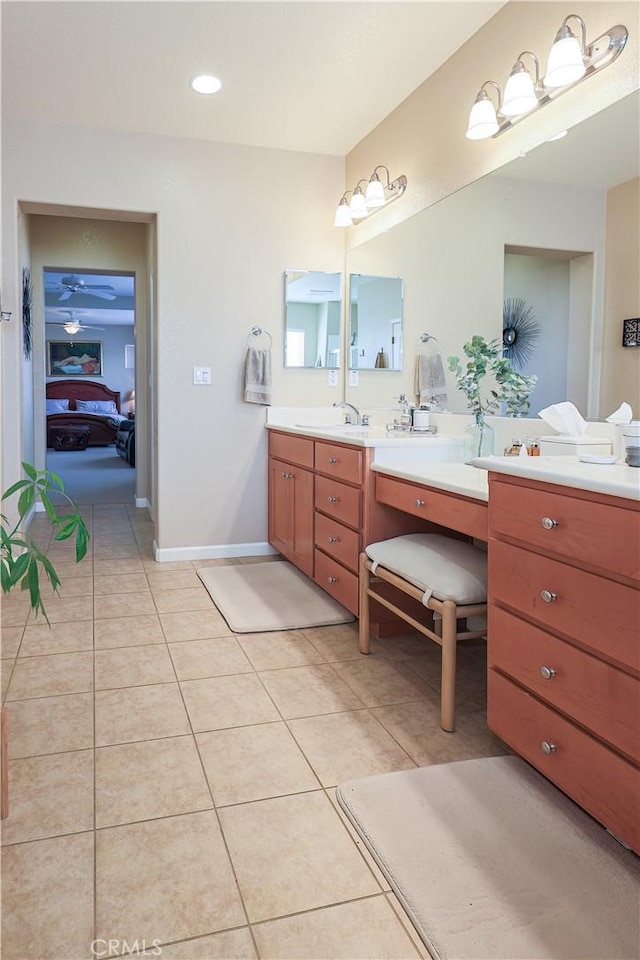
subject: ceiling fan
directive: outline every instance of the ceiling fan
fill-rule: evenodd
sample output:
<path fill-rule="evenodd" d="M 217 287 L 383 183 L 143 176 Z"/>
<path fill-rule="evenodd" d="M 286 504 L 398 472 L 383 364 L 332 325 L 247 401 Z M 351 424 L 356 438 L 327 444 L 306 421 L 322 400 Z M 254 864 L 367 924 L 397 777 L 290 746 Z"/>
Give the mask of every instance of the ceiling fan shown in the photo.
<path fill-rule="evenodd" d="M 103 331 L 105 328 L 84 324 L 82 323 L 76 318 L 75 311 L 71 310 L 59 311 L 62 313 L 66 313 L 70 316 L 68 320 L 59 322 L 49 321 L 54 325 L 61 325 L 67 334 L 74 336 L 85 329 L 90 330 L 98 330 Z"/>
<path fill-rule="evenodd" d="M 113 286 L 106 284 L 87 284 L 80 278 L 74 275 L 70 275 L 61 278 L 60 282 L 48 282 L 47 286 L 49 290 L 55 290 L 62 291 L 58 301 L 66 301 L 74 294 L 91 295 L 106 300 L 116 300 L 116 294 L 108 292 L 114 290 Z"/>

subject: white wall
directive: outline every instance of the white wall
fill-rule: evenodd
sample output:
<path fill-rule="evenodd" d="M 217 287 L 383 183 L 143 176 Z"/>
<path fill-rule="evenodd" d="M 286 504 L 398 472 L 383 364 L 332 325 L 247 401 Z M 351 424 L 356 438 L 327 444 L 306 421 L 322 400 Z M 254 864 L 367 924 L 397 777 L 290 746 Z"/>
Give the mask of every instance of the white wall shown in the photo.
<path fill-rule="evenodd" d="M 260 543 L 267 540 L 265 408 L 241 402 L 242 372 L 248 331 L 257 322 L 273 334 L 274 402 L 329 403 L 341 395 L 340 387 L 327 387 L 327 370 L 287 371 L 282 368 L 284 320 L 283 271 L 293 265 L 334 272 L 343 268 L 344 236 L 332 226 L 331 213 L 343 187 L 343 162 L 341 158 L 25 122 L 5 124 L 3 168 L 5 250 L 14 251 L 18 200 L 121 211 L 141 211 L 157 216 L 157 263 L 155 315 L 157 358 L 157 539 L 161 548 Z M 212 387 L 192 386 L 193 365 L 212 367 Z M 12 343 L 4 358 L 5 366 L 15 364 L 19 345 Z M 7 427 L 19 420 L 20 409 L 5 412 Z M 8 275 L 16 278 L 21 265 L 14 256 Z M 14 465 L 19 462 L 20 445 L 12 450 Z"/>

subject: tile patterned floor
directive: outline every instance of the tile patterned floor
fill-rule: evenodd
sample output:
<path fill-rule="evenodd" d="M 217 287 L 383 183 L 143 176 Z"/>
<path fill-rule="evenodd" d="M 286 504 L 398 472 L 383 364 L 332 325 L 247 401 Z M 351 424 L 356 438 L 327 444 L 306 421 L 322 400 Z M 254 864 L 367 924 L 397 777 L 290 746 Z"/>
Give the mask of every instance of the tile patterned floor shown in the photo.
<path fill-rule="evenodd" d="M 33 620 L 23 597 L 9 596 L 2 608 L 2 692 L 9 710 L 10 817 L 2 823 L 2 943 L 4 960 L 81 960 L 143 951 L 186 960 L 411 958 L 428 956 L 395 898 L 335 800 L 335 785 L 349 778 L 504 752 L 485 726 L 484 656 L 479 643 L 459 650 L 458 730 L 454 735 L 441 732 L 438 715 L 439 650 L 417 635 L 372 642 L 372 656 L 359 655 L 355 625 L 234 637 L 195 574 L 196 566 L 244 560 L 156 564 L 151 558 L 152 527 L 142 511 L 115 504 L 83 508 L 92 531 L 91 554 L 76 567 L 70 543 L 52 547 L 63 582 L 61 597 L 46 602 L 52 628 Z M 37 517 L 31 531 L 46 537 L 46 524 Z"/>

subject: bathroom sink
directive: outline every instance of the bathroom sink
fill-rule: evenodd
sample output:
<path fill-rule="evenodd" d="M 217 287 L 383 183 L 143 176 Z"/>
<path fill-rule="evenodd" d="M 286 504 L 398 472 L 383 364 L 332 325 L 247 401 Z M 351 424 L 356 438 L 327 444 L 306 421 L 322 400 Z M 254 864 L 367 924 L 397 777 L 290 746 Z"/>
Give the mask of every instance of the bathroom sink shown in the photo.
<path fill-rule="evenodd" d="M 298 423 L 294 426 L 302 429 L 319 430 L 325 430 L 335 432 L 366 432 L 368 427 L 363 425 L 353 424 Z"/>

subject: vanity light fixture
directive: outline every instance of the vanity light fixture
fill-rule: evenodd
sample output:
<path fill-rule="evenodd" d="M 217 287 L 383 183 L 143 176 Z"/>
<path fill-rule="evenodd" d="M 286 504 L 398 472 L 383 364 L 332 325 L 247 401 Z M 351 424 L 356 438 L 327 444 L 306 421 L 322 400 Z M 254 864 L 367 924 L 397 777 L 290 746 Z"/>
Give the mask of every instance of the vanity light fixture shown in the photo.
<path fill-rule="evenodd" d="M 477 140 L 498 136 L 525 116 L 546 105 L 566 91 L 613 62 L 623 50 L 628 38 L 628 30 L 622 25 L 614 26 L 590 43 L 586 43 L 586 24 L 578 14 L 569 14 L 563 20 L 550 52 L 545 76 L 541 78 L 539 59 L 530 50 L 519 54 L 505 86 L 503 98 L 499 85 L 490 80 L 483 83 L 470 112 L 466 138 Z M 491 84 L 498 92 L 497 108 L 493 103 L 485 89 Z M 535 79 L 522 61 L 524 56 L 532 57 L 535 68 Z M 581 40 L 571 31 L 568 21 L 579 21 Z"/>
<path fill-rule="evenodd" d="M 337 207 L 333 226 L 346 227 L 353 225 L 399 197 L 405 192 L 407 185 L 407 178 L 403 174 L 391 181 L 388 167 L 380 165 L 375 168 L 368 180 L 364 179 L 359 180 L 354 189 L 345 191 Z M 378 171 L 386 171 L 386 183 L 381 182 Z M 363 183 L 368 184 L 364 194 L 360 185 Z"/>

